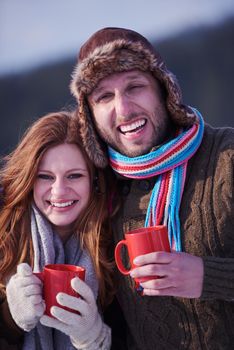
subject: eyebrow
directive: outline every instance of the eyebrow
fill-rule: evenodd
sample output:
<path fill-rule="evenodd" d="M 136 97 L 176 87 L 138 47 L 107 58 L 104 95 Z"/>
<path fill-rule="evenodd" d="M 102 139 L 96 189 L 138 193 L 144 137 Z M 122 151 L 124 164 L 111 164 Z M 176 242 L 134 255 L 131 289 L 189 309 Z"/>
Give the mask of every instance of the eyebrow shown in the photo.
<path fill-rule="evenodd" d="M 103 92 L 101 91 L 103 91 L 107 88 L 103 87 L 97 87 L 88 95 L 90 96 L 94 96 L 95 94 L 99 94 Z"/>
<path fill-rule="evenodd" d="M 66 171 L 67 172 L 71 172 L 84 171 L 88 172 L 88 169 L 80 168 L 73 168 Z M 45 172 L 52 173 L 54 172 L 45 168 L 38 168 L 38 172 Z"/>

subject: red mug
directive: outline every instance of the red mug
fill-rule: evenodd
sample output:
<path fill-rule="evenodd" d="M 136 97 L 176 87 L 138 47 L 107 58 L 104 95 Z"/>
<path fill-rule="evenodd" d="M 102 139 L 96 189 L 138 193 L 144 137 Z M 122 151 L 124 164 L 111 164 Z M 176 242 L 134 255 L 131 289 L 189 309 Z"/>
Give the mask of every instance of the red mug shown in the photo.
<path fill-rule="evenodd" d="M 146 227 L 133 230 L 125 233 L 125 239 L 118 242 L 115 248 L 115 258 L 116 264 L 120 272 L 125 275 L 129 275 L 133 268 L 138 267 L 132 261 L 138 256 L 146 254 L 153 252 L 160 251 L 170 252 L 170 244 L 169 244 L 167 227 L 162 225 L 152 227 Z M 121 257 L 121 253 L 124 245 L 127 249 L 130 265 L 130 269 L 126 269 L 124 265 Z M 151 277 L 153 276 L 147 277 L 137 278 L 134 279 L 136 283 L 144 282 L 153 278 L 158 278 L 157 276 Z"/>
<path fill-rule="evenodd" d="M 45 266 L 42 272 L 34 273 L 43 283 L 43 297 L 45 301 L 46 307 L 45 314 L 49 316 L 53 317 L 50 312 L 50 308 L 53 306 L 58 306 L 67 310 L 75 312 L 75 311 L 61 305 L 57 303 L 56 297 L 59 292 L 63 292 L 72 296 L 80 296 L 71 286 L 71 281 L 74 277 L 78 277 L 83 280 L 85 279 L 85 269 L 82 267 L 73 265 L 65 264 L 50 264 Z"/>

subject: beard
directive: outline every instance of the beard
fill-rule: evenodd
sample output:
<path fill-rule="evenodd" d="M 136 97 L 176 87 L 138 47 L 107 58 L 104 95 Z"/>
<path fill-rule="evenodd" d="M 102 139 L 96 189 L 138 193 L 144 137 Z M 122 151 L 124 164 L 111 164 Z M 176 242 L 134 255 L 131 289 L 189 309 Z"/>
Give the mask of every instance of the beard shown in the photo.
<path fill-rule="evenodd" d="M 152 134 L 150 138 L 147 142 L 142 143 L 142 141 L 135 141 L 133 145 L 129 146 L 128 147 L 121 142 L 121 138 L 117 136 L 120 131 L 116 133 L 111 132 L 106 128 L 96 123 L 96 128 L 100 137 L 106 144 L 114 149 L 121 154 L 131 158 L 143 155 L 148 153 L 152 148 L 161 144 L 168 137 L 169 131 L 169 119 L 167 111 L 163 108 L 158 107 L 150 117 L 146 116 L 147 123 L 151 123 L 152 129 Z M 132 114 L 124 119 L 125 123 L 140 115 L 135 114 Z M 116 125 L 112 124 L 111 130 L 117 130 Z M 145 117 L 141 113 L 140 116 Z"/>

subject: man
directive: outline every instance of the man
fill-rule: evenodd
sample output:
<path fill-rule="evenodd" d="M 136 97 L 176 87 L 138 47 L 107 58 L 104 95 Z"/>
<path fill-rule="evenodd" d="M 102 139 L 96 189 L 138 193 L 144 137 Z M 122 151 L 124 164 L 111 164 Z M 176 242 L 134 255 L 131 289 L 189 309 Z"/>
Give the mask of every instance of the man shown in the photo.
<path fill-rule="evenodd" d="M 127 324 L 128 349 L 233 349 L 234 329 L 234 226 L 233 178 L 234 162 L 234 130 L 230 128 L 215 129 L 204 124 L 202 117 L 198 111 L 183 104 L 180 89 L 175 77 L 166 67 L 162 59 L 149 42 L 139 34 L 131 30 L 119 28 L 104 28 L 96 33 L 82 46 L 71 84 L 71 89 L 78 102 L 77 121 L 79 123 L 84 144 L 90 157 L 98 167 L 104 167 L 109 163 L 116 174 L 118 181 L 118 192 L 122 199 L 122 205 L 113 223 L 114 239 L 115 244 L 123 238 L 124 232 L 144 226 L 167 224 L 172 253 L 153 253 L 138 257 L 135 262 L 139 266 L 127 277 L 117 273 L 118 279 L 117 297 L 124 314 Z M 150 276 L 163 277 L 142 283 L 143 292 L 141 296 L 132 286 L 131 277 Z"/>

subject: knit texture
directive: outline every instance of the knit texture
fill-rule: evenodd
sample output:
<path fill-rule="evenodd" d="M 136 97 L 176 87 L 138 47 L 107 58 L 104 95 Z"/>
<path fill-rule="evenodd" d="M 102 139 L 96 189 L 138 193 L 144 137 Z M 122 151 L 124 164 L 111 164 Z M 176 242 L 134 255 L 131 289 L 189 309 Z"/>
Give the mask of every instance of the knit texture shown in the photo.
<path fill-rule="evenodd" d="M 83 346 L 79 345 L 77 347 L 78 350 L 110 350 L 111 348 L 111 329 L 104 323 L 103 322 L 101 331 L 98 337 L 94 342 L 87 344 L 81 345 Z"/>
<path fill-rule="evenodd" d="M 18 326 L 25 331 L 28 332 L 34 328 L 37 324 L 40 318 L 43 314 L 45 310 L 45 304 L 42 298 L 42 284 L 40 280 L 33 274 L 32 269 L 27 263 L 22 263 L 17 266 L 17 273 L 12 276 L 6 286 L 6 292 L 8 305 L 13 319 Z"/>
<path fill-rule="evenodd" d="M 156 180 L 148 206 L 145 222 L 145 226 L 153 226 L 163 224 L 168 227 L 168 232 L 170 245 L 173 245 L 177 251 L 181 251 L 181 241 L 180 232 L 179 213 L 180 203 L 183 193 L 187 164 L 188 160 L 192 157 L 199 147 L 203 137 L 204 123 L 202 117 L 198 111 L 195 111 L 199 118 L 199 123 L 178 132 L 179 135 L 155 150 L 147 154 L 132 158 L 122 155 L 113 149 L 109 147 L 109 151 L 110 165 L 114 171 L 126 177 L 136 179 L 142 179 L 154 177 L 159 174 Z"/>
<path fill-rule="evenodd" d="M 203 258 L 205 275 L 201 299 L 188 299 L 172 297 L 157 297 L 139 296 L 132 287 L 132 283 L 130 278 L 119 273 L 117 283 L 118 287 L 117 296 L 127 322 L 128 350 L 136 350 L 140 349 L 149 350 L 155 349 L 164 350 L 201 350 L 229 350 L 233 348 L 234 330 L 234 272 L 234 236 L 233 232 L 234 222 L 234 202 L 233 198 L 234 186 L 234 130 L 230 128 L 216 129 L 206 126 L 201 146 L 188 163 L 186 180 L 180 208 L 181 238 L 183 251 Z M 145 179 L 123 179 L 119 180 L 119 189 L 122 199 L 122 204 L 119 212 L 113 222 L 114 239 L 115 244 L 124 237 L 124 232 L 143 226 L 151 193 L 155 182 L 155 178 Z"/>
<path fill-rule="evenodd" d="M 40 272 L 46 264 L 63 263 L 78 265 L 86 268 L 86 274 L 85 281 L 90 286 L 94 293 L 95 297 L 97 297 L 98 285 L 95 272 L 90 257 L 86 251 L 80 249 L 79 240 L 73 236 L 68 240 L 64 246 L 58 235 L 53 231 L 50 224 L 40 213 L 36 207 L 32 207 L 31 224 L 31 228 L 34 252 L 34 272 Z M 37 326 L 29 333 L 25 333 L 23 350 L 34 350 L 38 349 L 43 350 L 74 350 L 75 348 L 71 343 L 70 338 L 65 334 L 59 331 L 43 326 L 38 322 Z"/>

